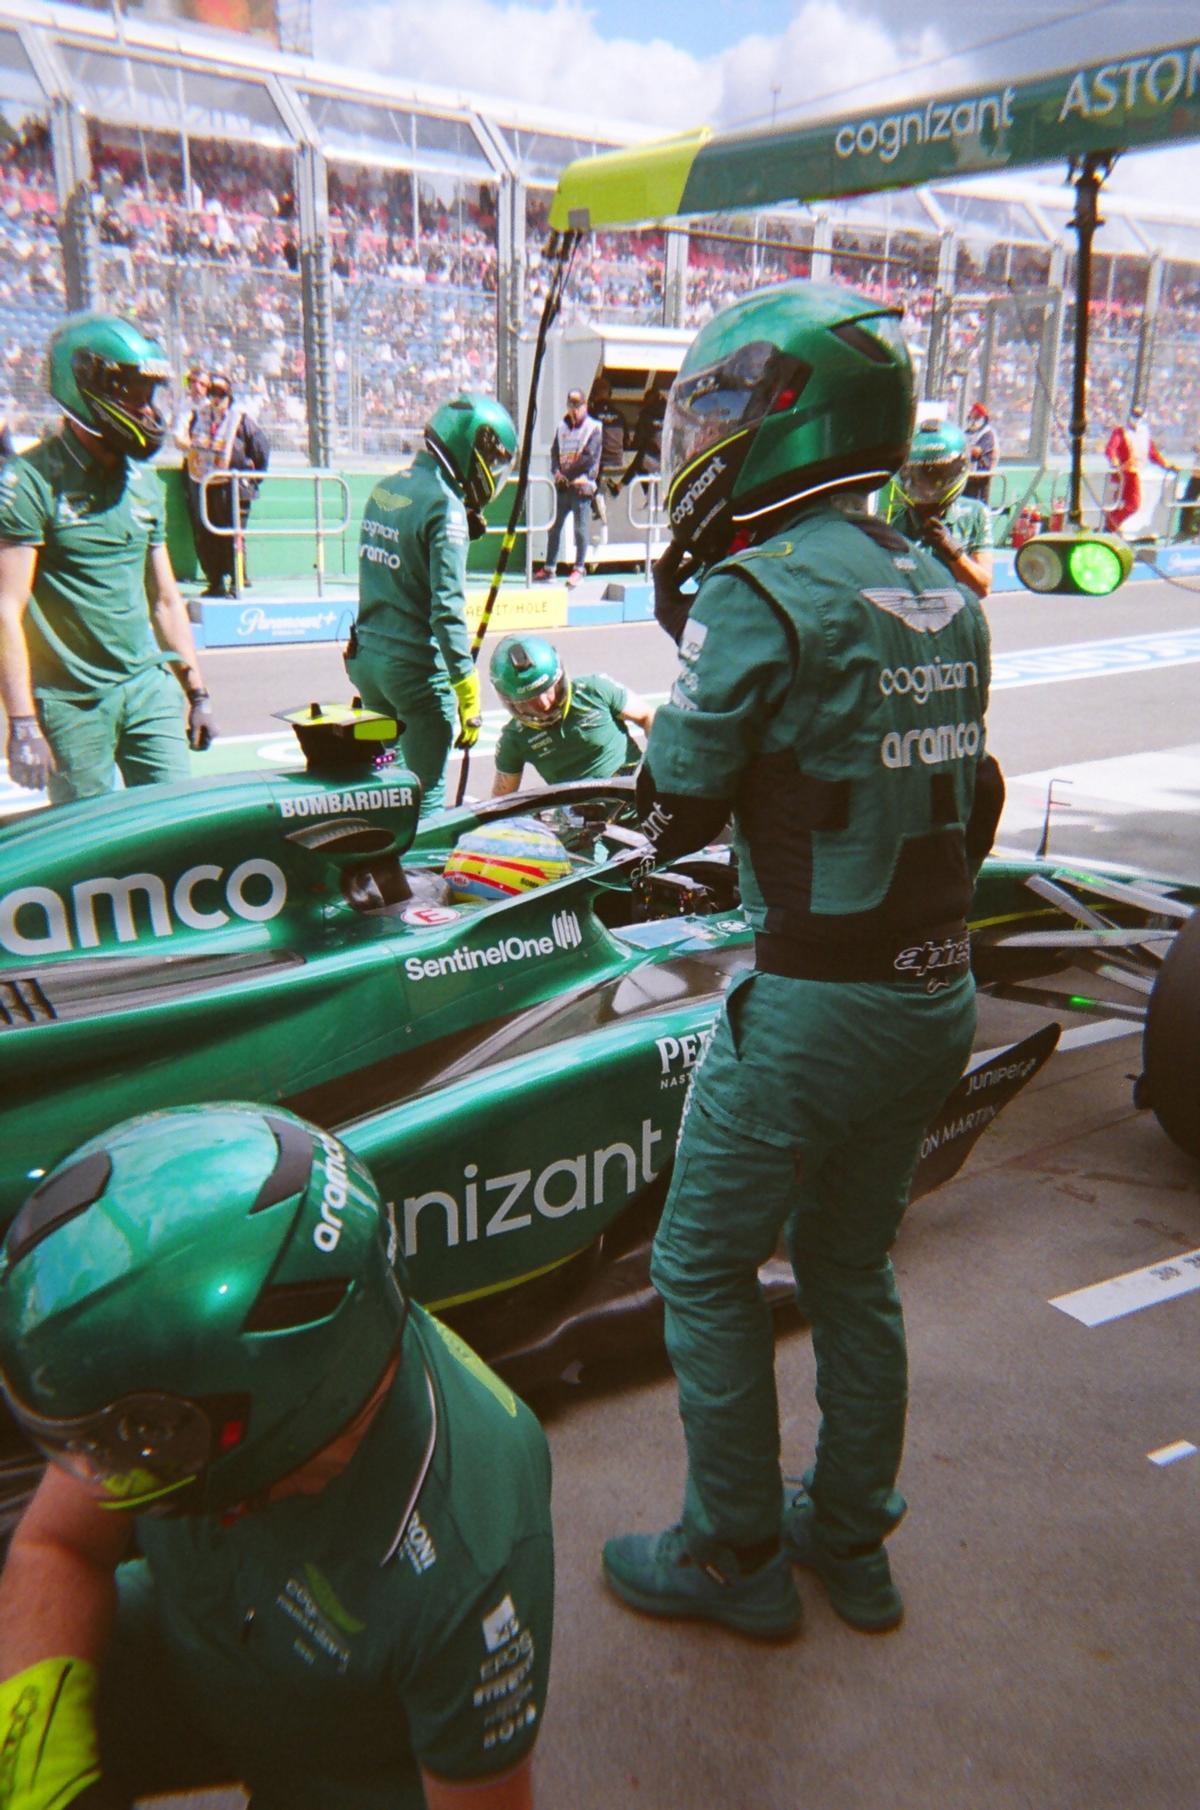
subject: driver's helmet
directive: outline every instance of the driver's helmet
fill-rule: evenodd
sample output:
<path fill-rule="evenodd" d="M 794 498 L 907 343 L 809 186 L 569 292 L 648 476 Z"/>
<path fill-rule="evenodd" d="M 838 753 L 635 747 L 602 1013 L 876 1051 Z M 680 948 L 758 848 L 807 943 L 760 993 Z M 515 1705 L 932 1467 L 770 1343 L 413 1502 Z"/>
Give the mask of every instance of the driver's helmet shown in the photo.
<path fill-rule="evenodd" d="M 505 481 L 515 457 L 517 443 L 515 426 L 506 408 L 496 398 L 477 393 L 466 393 L 439 407 L 425 428 L 425 447 L 438 462 L 451 486 L 464 498 L 468 509 L 480 515 Z"/>
<path fill-rule="evenodd" d="M 443 872 L 452 896 L 460 901 L 481 900 L 491 903 L 523 894 L 571 873 L 572 859 L 559 837 L 534 817 L 516 816 L 464 833 L 448 859 Z"/>
<path fill-rule="evenodd" d="M 511 635 L 501 640 L 491 658 L 489 672 L 492 684 L 508 710 L 517 720 L 528 725 L 551 726 L 562 720 L 569 703 L 569 685 L 560 656 L 552 644 L 540 637 Z"/>
<path fill-rule="evenodd" d="M 914 437 L 909 456 L 896 478 L 896 489 L 909 506 L 922 511 L 940 511 L 958 496 L 964 488 L 969 470 L 969 452 L 965 435 L 956 425 L 941 420 L 922 423 Z"/>
<path fill-rule="evenodd" d="M 165 1111 L 127 1121 L 84 1145 L 42 1180 L 9 1228 L 0 1264 L 0 1382 L 15 1420 L 47 1457 L 93 1486 L 102 1507 L 157 1514 L 222 1512 L 250 1501 L 312 1459 L 360 1413 L 400 1347 L 407 1310 L 406 1293 L 393 1267 L 394 1234 L 370 1174 L 338 1139 L 279 1109 L 224 1103 Z"/>
<path fill-rule="evenodd" d="M 103 313 L 87 312 L 68 315 L 51 336 L 47 348 L 46 386 L 65 414 L 115 452 L 137 460 L 149 459 L 161 449 L 166 431 L 166 419 L 154 403 L 154 390 L 171 376 L 164 351 L 130 322 Z"/>
<path fill-rule="evenodd" d="M 837 285 L 795 281 L 753 293 L 715 316 L 696 335 L 671 390 L 664 421 L 662 462 L 665 492 L 673 539 L 708 563 L 723 556 L 739 533 L 750 539 L 772 512 L 839 489 L 873 490 L 883 484 L 903 463 L 911 439 L 913 408 L 911 361 L 900 330 L 900 312 Z"/>

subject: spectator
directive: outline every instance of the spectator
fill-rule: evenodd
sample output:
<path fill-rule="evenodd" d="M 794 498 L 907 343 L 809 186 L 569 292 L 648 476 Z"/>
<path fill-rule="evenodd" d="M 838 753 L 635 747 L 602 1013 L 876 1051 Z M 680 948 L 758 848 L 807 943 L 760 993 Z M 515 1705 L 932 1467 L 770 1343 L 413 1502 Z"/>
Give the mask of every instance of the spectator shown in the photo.
<path fill-rule="evenodd" d="M 621 478 L 621 483 L 626 486 L 639 476 L 652 476 L 660 472 L 663 427 L 671 381 L 670 377 L 662 377 L 656 380 L 651 390 L 644 400 L 635 425 L 633 440 L 633 456 Z"/>
<path fill-rule="evenodd" d="M 1125 522 L 1139 514 L 1142 504 L 1140 466 L 1131 430 L 1134 424 L 1133 413 L 1131 409 L 1128 424 L 1113 427 L 1105 444 L 1105 455 L 1115 482 L 1116 496 L 1105 512 L 1104 523 L 1107 532 L 1118 533 Z"/>
<path fill-rule="evenodd" d="M 185 378 L 185 399 L 176 416 L 172 437 L 175 445 L 183 452 L 182 470 L 187 510 L 198 556 L 202 529 L 199 514 L 198 480 L 192 465 L 195 458 L 198 464 L 199 452 L 193 450 L 193 435 L 206 407 L 209 375 L 202 365 L 192 365 Z"/>
<path fill-rule="evenodd" d="M 211 477 L 231 469 L 236 439 L 241 425 L 241 411 L 235 408 L 232 378 L 224 371 L 214 371 L 208 380 L 206 405 L 192 419 L 189 473 L 194 479 L 198 501 L 198 556 L 208 582 L 203 597 L 217 599 L 235 594 L 241 587 L 236 583 L 238 550 L 234 528 L 234 480 Z M 242 499 L 238 497 L 239 513 Z M 199 505 L 203 498 L 203 513 Z"/>
<path fill-rule="evenodd" d="M 612 398 L 611 386 L 607 378 L 600 376 L 593 384 L 588 403 L 588 414 L 601 425 L 601 474 L 611 474 L 619 472 L 624 463 L 625 435 L 624 415 Z"/>
<path fill-rule="evenodd" d="M 597 490 L 602 451 L 603 435 L 601 424 L 589 415 L 583 391 L 574 388 L 568 394 L 566 412 L 557 426 L 551 448 L 551 464 L 556 493 L 556 515 L 548 537 L 545 561 L 533 569 L 534 582 L 549 582 L 555 574 L 562 528 L 570 516 L 574 533 L 574 562 L 566 581 L 572 589 L 583 578 L 590 540 L 591 504 Z"/>
<path fill-rule="evenodd" d="M 966 496 L 987 506 L 990 498 L 992 476 L 999 464 L 998 440 L 985 404 L 978 400 L 973 402 L 968 413 L 966 435 L 970 464 L 970 471 L 965 484 Z"/>
<path fill-rule="evenodd" d="M 1200 440 L 1193 445 L 1192 468 L 1180 501 L 1186 506 L 1180 512 L 1178 533 L 1180 539 L 1189 540 L 1200 538 Z"/>

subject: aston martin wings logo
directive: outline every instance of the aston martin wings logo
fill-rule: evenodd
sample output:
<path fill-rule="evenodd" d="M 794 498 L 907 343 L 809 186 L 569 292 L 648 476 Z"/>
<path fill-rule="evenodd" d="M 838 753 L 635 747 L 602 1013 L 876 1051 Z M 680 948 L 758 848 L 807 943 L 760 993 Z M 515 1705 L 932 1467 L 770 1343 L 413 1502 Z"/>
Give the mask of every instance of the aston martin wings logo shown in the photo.
<path fill-rule="evenodd" d="M 909 590 L 898 586 L 874 589 L 864 589 L 861 595 L 875 607 L 901 619 L 907 627 L 919 633 L 936 632 L 944 628 L 965 605 L 966 600 L 962 592 L 955 588 L 928 590 L 915 595 Z"/>

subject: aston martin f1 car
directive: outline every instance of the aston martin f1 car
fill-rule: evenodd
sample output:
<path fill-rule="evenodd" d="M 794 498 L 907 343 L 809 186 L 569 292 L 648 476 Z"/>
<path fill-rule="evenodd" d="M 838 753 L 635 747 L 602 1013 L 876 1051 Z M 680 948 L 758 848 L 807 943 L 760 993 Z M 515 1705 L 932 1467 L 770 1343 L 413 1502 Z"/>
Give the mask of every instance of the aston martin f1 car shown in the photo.
<path fill-rule="evenodd" d="M 337 1132 L 368 1162 L 393 1210 L 416 1297 L 466 1320 L 468 1333 L 524 1387 L 628 1338 L 630 1316 L 654 1312 L 645 1255 L 687 1093 L 732 973 L 752 960 L 752 935 L 740 905 L 735 858 L 723 844 L 647 873 L 629 780 L 573 783 L 446 812 L 420 823 L 417 782 L 385 752 L 396 725 L 356 710 L 317 706 L 297 715 L 307 768 L 140 790 L 17 820 L 0 831 L 0 1227 L 53 1164 L 109 1124 L 150 1108 L 225 1097 L 280 1103 Z M 915 1193 L 954 1174 L 981 1132 L 1048 1058 L 1070 1013 L 1138 1016 L 1180 927 L 1184 944 L 1198 887 L 1074 862 L 990 859 L 973 902 L 974 961 L 985 1000 L 978 1060 L 927 1132 Z M 554 851 L 549 864 L 508 864 L 510 893 L 472 887 L 456 851 L 516 826 Z M 1149 1056 L 1143 1090 L 1175 1132 L 1194 1137 L 1194 1088 L 1178 1081 L 1175 1051 L 1197 1018 L 1191 1009 L 1165 1031 L 1156 1074 Z M 1188 970 L 1166 1004 L 1193 1000 L 1194 939 L 1170 955 Z M 985 1002 L 1001 997 L 1029 1006 L 1016 1038 Z M 766 1284 L 784 1293 L 783 1265 Z"/>

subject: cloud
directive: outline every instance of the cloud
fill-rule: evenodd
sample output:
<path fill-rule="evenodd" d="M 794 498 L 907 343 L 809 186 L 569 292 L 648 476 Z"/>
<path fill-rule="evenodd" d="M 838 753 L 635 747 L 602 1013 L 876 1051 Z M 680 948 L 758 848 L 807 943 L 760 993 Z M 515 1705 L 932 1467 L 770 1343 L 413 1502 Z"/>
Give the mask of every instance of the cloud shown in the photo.
<path fill-rule="evenodd" d="M 750 120 L 767 121 L 776 106 L 781 118 L 816 98 L 853 84 L 853 92 L 820 103 L 820 110 L 838 114 L 905 91 L 913 79 L 894 74 L 898 67 L 944 54 L 945 42 L 933 27 L 901 41 L 880 22 L 828 0 L 803 0 L 782 34 L 754 33 L 713 56 L 701 58 L 659 37 L 647 43 L 605 36 L 596 21 L 603 16 L 578 0 L 557 0 L 549 7 L 512 0 L 393 0 L 359 0 L 358 4 L 319 9 L 319 54 L 325 58 L 444 87 L 552 107 L 590 125 L 613 119 L 645 126 L 647 135 L 707 123 L 724 127 Z M 978 79 L 962 60 L 930 71 L 929 86 L 940 88 Z"/>
<path fill-rule="evenodd" d="M 577 0 L 559 0 L 551 7 L 483 0 L 369 0 L 336 9 L 323 8 L 317 53 L 334 61 L 365 67 L 395 77 L 549 107 L 579 120 L 581 130 L 610 118 L 668 130 L 698 123 L 711 115 L 720 93 L 719 75 L 710 64 L 661 39 L 645 44 L 602 36 L 590 11 Z"/>

